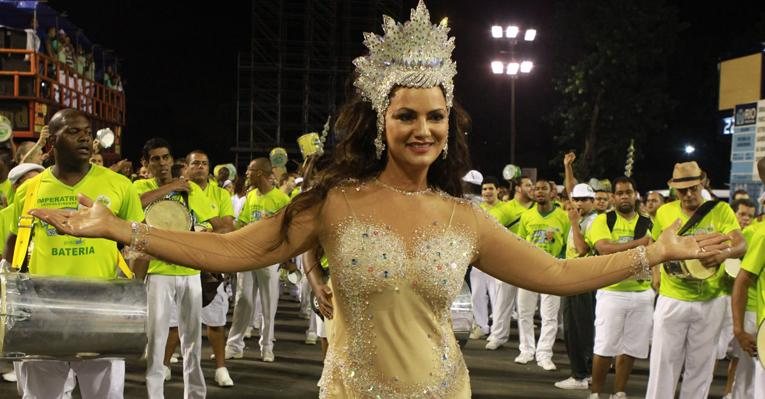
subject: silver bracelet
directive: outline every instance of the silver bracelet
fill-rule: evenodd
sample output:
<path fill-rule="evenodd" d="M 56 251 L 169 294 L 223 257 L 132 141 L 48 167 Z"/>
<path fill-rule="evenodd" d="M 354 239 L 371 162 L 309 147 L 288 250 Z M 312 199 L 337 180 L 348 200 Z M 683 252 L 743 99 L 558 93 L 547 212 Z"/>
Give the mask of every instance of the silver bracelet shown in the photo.
<path fill-rule="evenodd" d="M 646 246 L 640 245 L 633 250 L 632 254 L 634 261 L 632 265 L 632 273 L 636 278 L 643 279 L 651 275 L 651 266 L 648 259 L 647 255 Z"/>

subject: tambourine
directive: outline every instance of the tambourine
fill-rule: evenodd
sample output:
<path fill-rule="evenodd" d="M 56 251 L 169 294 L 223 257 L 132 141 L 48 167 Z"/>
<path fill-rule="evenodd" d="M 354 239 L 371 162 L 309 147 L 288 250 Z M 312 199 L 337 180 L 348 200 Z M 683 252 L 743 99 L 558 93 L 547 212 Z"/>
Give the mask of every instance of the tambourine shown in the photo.
<path fill-rule="evenodd" d="M 297 140 L 299 148 L 304 159 L 312 155 L 322 155 L 324 151 L 323 146 L 319 134 L 315 132 L 311 132 L 300 136 Z"/>
<path fill-rule="evenodd" d="M 162 199 L 153 202 L 147 206 L 144 212 L 146 222 L 149 226 L 176 231 L 190 231 L 194 225 L 194 221 L 192 215 L 184 204 L 178 201 L 170 199 Z"/>
<path fill-rule="evenodd" d="M 741 268 L 741 260 L 737 258 L 728 258 L 723 262 L 724 268 L 727 274 L 731 277 L 735 279 L 739 273 Z"/>
<path fill-rule="evenodd" d="M 288 161 L 288 157 L 287 153 L 285 149 L 281 147 L 276 147 L 271 150 L 269 156 L 270 161 L 273 167 L 285 167 Z"/>
<path fill-rule="evenodd" d="M 671 276 L 683 279 L 694 280 L 705 280 L 715 275 L 718 269 L 717 267 L 705 267 L 699 260 L 691 259 L 692 260 L 680 261 L 675 261 L 665 262 L 663 266 L 666 273 Z"/>
<path fill-rule="evenodd" d="M 765 353 L 762 352 L 765 347 L 765 320 L 763 320 L 759 327 L 756 335 L 757 355 L 759 359 L 761 365 L 765 368 Z"/>

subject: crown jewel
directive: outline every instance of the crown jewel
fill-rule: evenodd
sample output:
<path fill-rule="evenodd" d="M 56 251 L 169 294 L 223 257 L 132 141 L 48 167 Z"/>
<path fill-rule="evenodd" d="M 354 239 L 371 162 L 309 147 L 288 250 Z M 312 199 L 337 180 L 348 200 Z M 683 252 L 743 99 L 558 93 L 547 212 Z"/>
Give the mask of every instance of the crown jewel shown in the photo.
<path fill-rule="evenodd" d="M 441 86 L 444 91 L 447 107 L 451 109 L 453 97 L 453 78 L 456 74 L 456 63 L 450 59 L 454 46 L 454 37 L 448 37 L 449 29 L 445 19 L 437 25 L 431 24 L 429 12 L 421 0 L 416 9 L 411 10 L 410 20 L 401 25 L 388 16 L 383 16 L 383 37 L 369 32 L 364 34 L 364 43 L 369 50 L 369 55 L 356 58 L 353 62 L 357 69 L 358 76 L 354 83 L 365 100 L 369 101 L 377 114 L 378 140 L 384 129 L 384 114 L 389 105 L 389 95 L 392 88 L 396 86 L 423 88 Z"/>

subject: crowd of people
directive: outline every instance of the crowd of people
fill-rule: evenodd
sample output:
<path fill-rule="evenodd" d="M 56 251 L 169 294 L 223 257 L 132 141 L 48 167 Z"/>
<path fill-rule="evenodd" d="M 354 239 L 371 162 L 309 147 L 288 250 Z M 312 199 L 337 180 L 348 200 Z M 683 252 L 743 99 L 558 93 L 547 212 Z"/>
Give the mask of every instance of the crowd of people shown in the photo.
<path fill-rule="evenodd" d="M 40 142 L 31 145 L 0 185 L 6 188 L 4 268 L 33 275 L 108 280 L 132 276 L 146 285 L 146 387 L 150 398 L 162 398 L 176 346 L 181 346 L 185 398 L 206 397 L 206 382 L 201 366 L 202 324 L 206 326 L 216 365 L 214 380 L 219 386 L 235 386 L 224 360 L 243 357 L 244 339 L 257 327 L 261 361 L 275 362 L 274 329 L 280 270 L 302 270 L 301 303 L 310 320 L 305 343 L 321 342 L 325 355 L 319 397 L 402 397 L 470 398 L 471 382 L 452 328 L 449 308 L 467 279 L 472 287 L 474 320 L 472 339 L 488 338 L 487 351 L 508 344 L 513 308 L 517 314 L 519 335 L 517 363 L 536 362 L 544 371 L 558 368 L 551 357 L 561 309 L 572 377 L 554 384 L 561 389 L 589 389 L 591 399 L 607 393 L 623 399 L 634 359 L 651 357 L 646 398 L 673 398 L 682 374 L 680 398 L 707 397 L 715 362 L 733 344 L 739 367 L 732 375 L 734 397 L 765 397 L 765 374 L 756 360 L 752 326 L 765 314 L 761 281 L 765 232 L 743 199 L 731 205 L 704 198 L 704 174 L 696 161 L 676 164 L 668 184 L 677 195 L 676 201 L 649 193 L 644 208 L 638 204 L 638 184 L 629 177 L 617 177 L 612 184 L 578 184 L 573 172 L 574 153 L 564 157 L 564 191 L 548 178 L 515 177 L 501 198 L 499 181 L 469 169 L 469 116 L 454 99 L 454 41 L 445 20 L 434 26 L 422 1 L 404 25 L 385 18 L 385 36 L 367 35 L 369 54 L 356 59 L 355 93 L 338 110 L 333 129 L 338 139 L 334 149 L 309 158 L 295 175 L 265 158 L 252 159 L 242 180 L 234 167 L 219 164 L 210 175 L 210 159 L 202 149 L 175 160 L 171 144 L 159 137 L 146 140 L 141 153 L 142 177 L 134 179 L 128 160 L 103 168 L 89 115 L 72 107 L 57 111 L 43 132 L 51 147 L 46 168 L 36 163 Z M 122 398 L 126 365 L 119 357 L 74 360 L 22 359 L 3 378 L 14 380 L 23 397 L 67 397 L 77 385 L 86 398 Z M 733 287 L 723 264 L 742 257 L 740 271 Z M 603 386 L 610 366 L 617 370 L 614 388 Z M 542 323 L 538 341 L 533 326 L 538 302 Z M 234 302 L 232 323 L 226 338 L 225 329 L 230 302 Z M 222 272 L 236 277 L 235 289 L 228 290 Z M 316 311 L 307 310 L 312 294 Z"/>

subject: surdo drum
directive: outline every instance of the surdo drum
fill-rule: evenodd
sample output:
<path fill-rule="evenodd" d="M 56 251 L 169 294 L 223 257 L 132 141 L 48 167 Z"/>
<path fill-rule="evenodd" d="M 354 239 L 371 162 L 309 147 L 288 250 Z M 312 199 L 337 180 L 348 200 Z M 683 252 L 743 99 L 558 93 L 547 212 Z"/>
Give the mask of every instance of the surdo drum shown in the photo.
<path fill-rule="evenodd" d="M 28 275 L 21 273 L 0 273 L 0 357 L 5 358 L 43 357 L 47 358 L 66 359 L 133 355 L 137 357 L 143 353 L 147 341 L 145 328 L 147 315 L 145 286 L 138 280 L 97 280 Z"/>

